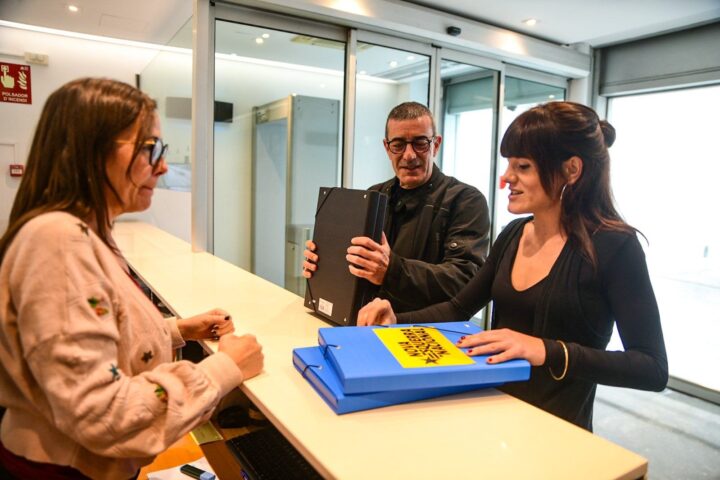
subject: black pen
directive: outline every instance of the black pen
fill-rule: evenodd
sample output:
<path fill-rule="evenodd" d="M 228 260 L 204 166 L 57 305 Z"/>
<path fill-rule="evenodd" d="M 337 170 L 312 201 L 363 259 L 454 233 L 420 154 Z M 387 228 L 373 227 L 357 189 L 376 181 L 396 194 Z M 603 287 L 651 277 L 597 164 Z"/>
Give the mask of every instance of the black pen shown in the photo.
<path fill-rule="evenodd" d="M 193 478 L 200 480 L 215 480 L 216 476 L 213 474 L 188 464 L 181 466 L 180 471 L 183 473 Z"/>

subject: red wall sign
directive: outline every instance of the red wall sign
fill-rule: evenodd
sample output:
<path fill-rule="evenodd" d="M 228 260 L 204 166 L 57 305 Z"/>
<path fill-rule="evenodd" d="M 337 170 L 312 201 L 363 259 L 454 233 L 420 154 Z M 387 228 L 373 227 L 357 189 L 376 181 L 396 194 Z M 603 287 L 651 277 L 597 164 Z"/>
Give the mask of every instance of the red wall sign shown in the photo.
<path fill-rule="evenodd" d="M 0 101 L 4 102 L 32 104 L 31 89 L 31 66 L 0 62 Z"/>
<path fill-rule="evenodd" d="M 22 176 L 24 172 L 24 165 L 22 164 L 10 164 L 10 176 L 13 177 L 22 177 Z"/>

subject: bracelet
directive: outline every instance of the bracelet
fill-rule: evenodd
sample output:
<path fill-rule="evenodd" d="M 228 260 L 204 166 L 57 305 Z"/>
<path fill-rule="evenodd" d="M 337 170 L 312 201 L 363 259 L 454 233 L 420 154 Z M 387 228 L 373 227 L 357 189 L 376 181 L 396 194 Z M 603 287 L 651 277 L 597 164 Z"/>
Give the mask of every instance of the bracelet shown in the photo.
<path fill-rule="evenodd" d="M 562 373 L 559 377 L 554 375 L 551 368 L 548 365 L 548 369 L 552 378 L 557 381 L 560 381 L 564 379 L 566 375 L 568 370 L 569 360 L 569 356 L 567 347 L 565 343 L 561 340 L 557 340 L 558 343 L 560 343 L 564 351 L 565 361 L 565 365 Z"/>

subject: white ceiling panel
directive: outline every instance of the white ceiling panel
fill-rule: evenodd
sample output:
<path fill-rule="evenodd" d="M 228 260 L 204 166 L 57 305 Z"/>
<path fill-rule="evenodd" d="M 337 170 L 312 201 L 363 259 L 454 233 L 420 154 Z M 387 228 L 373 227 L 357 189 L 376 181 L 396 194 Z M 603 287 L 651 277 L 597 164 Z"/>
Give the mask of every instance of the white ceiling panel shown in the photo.
<path fill-rule="evenodd" d="M 411 3 L 420 7 L 447 12 L 530 35 L 559 44 L 588 43 L 595 47 L 621 42 L 720 20 L 720 0 L 449 0 L 430 0 L 408 1 L 396 0 L 400 3 Z M 3 20 L 83 33 L 166 45 L 192 15 L 192 0 L 0 0 L 0 16 Z M 533 28 L 521 23 L 528 18 L 536 18 L 538 22 Z M 80 10 L 74 14 L 67 9 L 70 4 L 76 5 Z"/>
<path fill-rule="evenodd" d="M 0 18 L 7 21 L 87 34 L 96 35 L 165 45 L 192 15 L 192 2 L 188 0 L 0 0 Z M 74 13 L 68 9 L 68 5 L 76 5 L 79 10 Z"/>
<path fill-rule="evenodd" d="M 587 43 L 595 47 L 626 41 L 712 22 L 720 19 L 720 0 L 503 0 L 421 0 L 404 2 L 440 10 L 530 35 L 559 44 Z M 534 26 L 527 26 L 522 22 L 531 18 L 538 20 Z"/>

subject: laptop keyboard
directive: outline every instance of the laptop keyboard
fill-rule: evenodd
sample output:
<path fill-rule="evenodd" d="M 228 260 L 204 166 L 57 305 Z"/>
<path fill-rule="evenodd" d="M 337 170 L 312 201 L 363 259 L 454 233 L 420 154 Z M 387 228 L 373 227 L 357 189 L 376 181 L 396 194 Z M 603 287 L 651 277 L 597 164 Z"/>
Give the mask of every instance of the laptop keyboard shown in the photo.
<path fill-rule="evenodd" d="M 323 479 L 317 472 L 278 430 L 272 427 L 266 427 L 226 441 L 228 447 L 240 464 L 243 470 L 243 476 L 248 480 L 290 480 Z"/>

